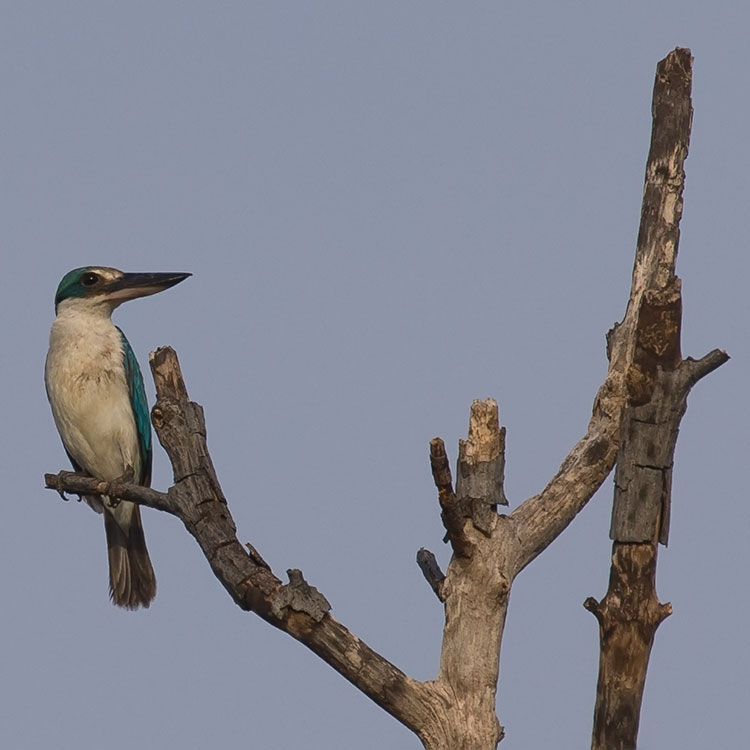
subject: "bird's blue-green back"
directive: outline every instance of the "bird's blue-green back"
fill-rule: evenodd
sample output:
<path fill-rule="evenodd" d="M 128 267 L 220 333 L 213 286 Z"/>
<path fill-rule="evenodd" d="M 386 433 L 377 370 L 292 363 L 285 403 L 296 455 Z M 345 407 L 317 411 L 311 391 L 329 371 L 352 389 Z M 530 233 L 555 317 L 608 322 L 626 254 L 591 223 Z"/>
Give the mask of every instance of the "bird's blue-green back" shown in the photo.
<path fill-rule="evenodd" d="M 142 375 L 138 362 L 128 341 L 122 330 L 118 328 L 122 341 L 125 375 L 129 390 L 131 403 L 138 432 L 141 458 L 141 476 L 135 478 L 136 483 L 146 486 L 150 485 L 152 462 L 152 445 L 149 412 Z"/>

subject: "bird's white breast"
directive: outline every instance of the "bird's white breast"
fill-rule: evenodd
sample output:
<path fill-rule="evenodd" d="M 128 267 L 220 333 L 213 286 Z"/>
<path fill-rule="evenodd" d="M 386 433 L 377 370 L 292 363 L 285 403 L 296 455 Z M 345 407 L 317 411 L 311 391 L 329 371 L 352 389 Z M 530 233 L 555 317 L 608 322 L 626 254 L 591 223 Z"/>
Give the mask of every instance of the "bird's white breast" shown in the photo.
<path fill-rule="evenodd" d="M 60 310 L 52 327 L 45 371 L 45 382 L 56 425 L 66 448 L 80 466 L 93 476 L 106 480 L 117 479 L 131 466 L 138 476 L 140 469 L 139 441 L 124 369 L 121 336 L 107 315 L 97 310 L 73 309 Z"/>

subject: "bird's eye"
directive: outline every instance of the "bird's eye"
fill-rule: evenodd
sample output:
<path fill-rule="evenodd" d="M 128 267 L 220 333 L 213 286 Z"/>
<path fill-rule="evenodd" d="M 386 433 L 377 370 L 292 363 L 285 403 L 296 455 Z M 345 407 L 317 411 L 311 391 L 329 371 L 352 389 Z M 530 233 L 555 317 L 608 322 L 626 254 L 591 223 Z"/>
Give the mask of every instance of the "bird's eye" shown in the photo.
<path fill-rule="evenodd" d="M 81 278 L 81 284 L 86 287 L 91 287 L 95 285 L 99 280 L 99 276 L 94 273 L 85 273 Z"/>

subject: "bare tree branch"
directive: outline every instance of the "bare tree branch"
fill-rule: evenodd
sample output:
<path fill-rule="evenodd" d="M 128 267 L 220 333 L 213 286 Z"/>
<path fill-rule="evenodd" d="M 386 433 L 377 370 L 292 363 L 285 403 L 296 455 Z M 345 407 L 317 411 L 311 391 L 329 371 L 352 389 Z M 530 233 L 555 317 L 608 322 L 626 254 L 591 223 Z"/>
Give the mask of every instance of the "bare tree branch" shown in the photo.
<path fill-rule="evenodd" d="M 330 606 L 324 596 L 305 581 L 300 571 L 290 569 L 288 585 L 278 579 L 252 545 L 246 550 L 237 538 L 235 525 L 213 468 L 206 444 L 206 431 L 202 408 L 189 400 L 175 351 L 167 347 L 152 353 L 150 363 L 157 390 L 157 402 L 152 411 L 152 419 L 157 434 L 173 466 L 174 484 L 166 494 L 135 485 L 108 483 L 67 472 L 45 476 L 46 487 L 76 493 L 112 495 L 177 515 L 198 543 L 217 578 L 240 607 L 254 612 L 303 643 L 388 712 L 419 735 L 429 723 L 427 715 L 436 699 L 428 686 L 410 678 L 356 637 L 329 614 Z"/>
<path fill-rule="evenodd" d="M 67 492 L 81 496 L 88 495 L 105 495 L 136 503 L 173 514 L 175 509 L 168 494 L 157 491 L 147 487 L 115 481 L 109 482 L 96 479 L 86 475 L 68 471 L 62 471 L 57 474 L 44 474 L 46 488 L 57 490 L 60 494 Z"/>
<path fill-rule="evenodd" d="M 417 554 L 417 563 L 425 578 L 440 601 L 444 601 L 444 595 L 442 589 L 445 576 L 439 566 L 433 553 L 425 548 L 420 548 Z"/>
<path fill-rule="evenodd" d="M 484 402 L 475 400 L 471 407 L 468 440 L 459 440 L 458 473 L 456 487 L 456 493 L 459 505 L 470 518 L 477 529 L 489 534 L 498 505 L 509 505 L 504 493 L 505 441 L 505 428 L 500 428 L 497 403 L 491 398 Z"/>
<path fill-rule="evenodd" d="M 448 459 L 442 438 L 434 438 L 430 443 L 430 460 L 433 479 L 438 492 L 438 497 L 441 509 L 441 519 L 446 529 L 445 541 L 450 541 L 455 554 L 464 557 L 468 557 L 472 554 L 473 550 L 464 532 L 464 514 L 454 491 Z"/>

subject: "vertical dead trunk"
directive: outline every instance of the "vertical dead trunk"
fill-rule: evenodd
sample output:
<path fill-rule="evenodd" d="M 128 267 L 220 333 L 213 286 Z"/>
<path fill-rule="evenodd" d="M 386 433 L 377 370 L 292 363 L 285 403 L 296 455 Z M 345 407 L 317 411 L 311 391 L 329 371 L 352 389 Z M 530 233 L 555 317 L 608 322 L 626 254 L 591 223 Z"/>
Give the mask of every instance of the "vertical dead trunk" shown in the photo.
<path fill-rule="evenodd" d="M 668 541 L 673 459 L 680 421 L 685 411 L 689 391 L 697 380 L 727 360 L 724 352 L 714 352 L 700 361 L 682 360 L 680 340 L 682 306 L 680 281 L 673 271 L 677 254 L 684 182 L 684 161 L 687 155 L 692 116 L 691 96 L 692 60 L 689 50 L 677 49 L 658 64 L 653 97 L 653 125 L 636 259 L 660 247 L 662 255 L 673 259 L 671 265 L 658 268 L 651 278 L 638 310 L 635 356 L 627 381 L 627 404 L 621 421 L 611 532 L 613 546 L 609 588 L 601 603 L 589 597 L 584 604 L 597 618 L 600 628 L 600 660 L 592 739 L 593 750 L 626 750 L 636 748 L 641 706 L 648 664 L 656 630 L 672 608 L 659 602 L 655 586 L 658 543 Z"/>

